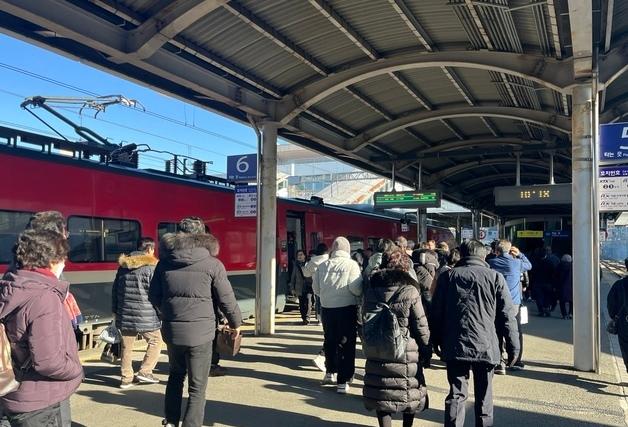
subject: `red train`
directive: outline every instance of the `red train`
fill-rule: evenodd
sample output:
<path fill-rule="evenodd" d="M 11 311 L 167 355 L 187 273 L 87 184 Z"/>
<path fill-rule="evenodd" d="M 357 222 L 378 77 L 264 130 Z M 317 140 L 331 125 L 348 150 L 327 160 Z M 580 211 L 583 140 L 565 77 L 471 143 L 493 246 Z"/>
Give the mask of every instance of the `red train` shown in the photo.
<path fill-rule="evenodd" d="M 24 227 L 33 211 L 58 210 L 68 218 L 69 240 L 71 248 L 64 275 L 72 284 L 72 289 L 88 322 L 94 324 L 110 320 L 110 293 L 119 255 L 134 250 L 139 237 L 148 236 L 157 240 L 162 234 L 175 230 L 177 222 L 185 216 L 194 215 L 202 217 L 210 230 L 221 242 L 220 258 L 224 263 L 245 317 L 253 314 L 255 293 L 256 222 L 254 218 L 234 218 L 234 194 L 231 188 L 174 175 L 109 165 L 0 144 L 0 180 L 3 184 L 0 193 L 0 269 L 4 270 L 11 257 L 11 249 L 17 235 Z M 278 239 L 277 258 L 280 271 L 277 289 L 277 306 L 281 311 L 285 305 L 288 256 L 298 249 L 310 250 L 320 242 L 330 244 L 337 235 L 348 236 L 354 249 L 372 246 L 380 237 L 392 237 L 404 234 L 412 241 L 417 229 L 412 223 L 409 232 L 401 233 L 401 218 L 357 211 L 339 207 L 317 205 L 306 201 L 279 199 L 277 233 Z M 428 227 L 428 236 L 439 241 L 453 241 L 453 234 L 445 228 Z"/>

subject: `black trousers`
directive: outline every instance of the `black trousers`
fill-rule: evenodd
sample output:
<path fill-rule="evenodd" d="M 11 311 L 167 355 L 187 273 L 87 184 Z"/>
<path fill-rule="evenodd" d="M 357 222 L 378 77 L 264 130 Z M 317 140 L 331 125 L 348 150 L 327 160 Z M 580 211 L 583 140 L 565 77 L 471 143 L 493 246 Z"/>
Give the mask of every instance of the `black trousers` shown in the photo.
<path fill-rule="evenodd" d="M 521 321 L 521 305 L 515 305 L 517 310 L 516 319 L 517 323 L 520 346 L 519 354 L 517 356 L 516 362 L 521 362 L 523 353 L 523 335 Z M 495 328 L 498 336 L 498 340 L 500 352 L 503 358 L 504 353 L 505 337 L 504 339 L 505 331 L 501 328 Z"/>
<path fill-rule="evenodd" d="M 71 421 L 70 403 L 69 398 L 61 402 L 39 410 L 25 413 L 7 415 L 8 422 L 11 427 L 70 427 Z M 3 420 L 0 425 L 6 425 Z"/>
<path fill-rule="evenodd" d="M 313 304 L 313 292 L 311 288 L 309 288 L 302 293 L 299 297 L 299 305 L 301 317 L 304 321 L 309 319 L 310 314 L 312 310 Z"/>
<path fill-rule="evenodd" d="M 450 386 L 450 390 L 445 402 L 444 427 L 463 427 L 465 418 L 465 403 L 468 397 L 468 385 L 471 371 L 473 372 L 474 382 L 475 412 L 475 423 L 476 427 L 482 427 L 493 426 L 493 407 L 492 384 L 494 366 L 484 363 L 475 363 L 452 361 L 447 362 L 447 376 Z"/>
<path fill-rule="evenodd" d="M 183 388 L 186 375 L 188 376 L 188 398 L 186 410 L 183 420 L 182 427 L 202 427 L 206 402 L 205 396 L 211 360 L 212 348 L 212 341 L 208 343 L 192 347 L 188 346 L 168 345 L 169 367 L 169 375 L 165 398 L 165 413 L 167 422 L 178 426 L 181 415 Z"/>
<path fill-rule="evenodd" d="M 322 308 L 322 319 L 324 334 L 324 344 L 326 373 L 337 373 L 337 380 L 338 384 L 346 383 L 354 375 L 355 369 L 356 336 L 357 324 L 357 306 L 348 306 L 337 308 Z"/>

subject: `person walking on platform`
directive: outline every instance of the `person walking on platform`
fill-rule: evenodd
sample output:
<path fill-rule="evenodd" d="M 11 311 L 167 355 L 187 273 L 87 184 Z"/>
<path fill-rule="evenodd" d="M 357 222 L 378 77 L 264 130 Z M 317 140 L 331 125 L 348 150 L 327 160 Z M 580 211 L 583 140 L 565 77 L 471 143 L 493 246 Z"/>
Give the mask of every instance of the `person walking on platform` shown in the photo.
<path fill-rule="evenodd" d="M 64 268 L 69 247 L 65 236 L 50 230 L 38 230 L 30 229 L 21 233 L 14 248 L 15 271 L 7 274 L 0 282 L 0 316 L 5 326 L 5 331 L 11 345 L 12 361 L 20 382 L 18 389 L 0 397 L 0 405 L 12 426 L 29 427 L 49 426 L 70 427 L 71 423 L 70 398 L 79 386 L 83 378 L 83 369 L 79 360 L 76 338 L 64 302 L 70 284 L 59 279 Z"/>
<path fill-rule="evenodd" d="M 447 376 L 450 387 L 445 403 L 444 427 L 460 427 L 464 426 L 465 410 L 465 403 L 468 397 L 469 370 L 474 373 L 475 417 L 476 426 L 493 426 L 492 380 L 494 367 L 500 363 L 501 359 L 496 328 L 503 328 L 508 356 L 508 366 L 514 364 L 519 351 L 518 332 L 514 309 L 505 279 L 501 274 L 491 269 L 485 261 L 486 251 L 483 244 L 475 239 L 464 243 L 461 247 L 462 260 L 450 271 L 439 277 L 436 292 L 432 301 L 432 314 L 435 321 L 430 325 L 434 344 L 440 347 L 443 359 L 447 365 Z"/>
<path fill-rule="evenodd" d="M 362 293 L 362 279 L 359 265 L 350 258 L 350 242 L 344 237 L 338 237 L 334 240 L 330 258 L 319 266 L 313 278 L 313 291 L 320 298 L 322 309 L 322 316 L 324 336 L 324 347 L 326 371 L 323 381 L 324 385 L 337 383 L 337 393 L 346 394 L 349 388 L 348 384 L 354 375 L 357 326 L 357 310 L 358 298 Z"/>
<path fill-rule="evenodd" d="M 566 254 L 562 256 L 561 261 L 557 269 L 557 293 L 559 300 L 561 314 L 563 319 L 571 319 L 573 314 L 573 282 L 572 259 L 570 255 Z"/>
<path fill-rule="evenodd" d="M 370 257 L 366 266 L 362 274 L 365 287 L 368 285 L 370 275 L 376 270 L 380 267 L 382 260 L 383 254 L 393 249 L 395 244 L 392 240 L 388 239 L 380 239 L 374 253 Z"/>
<path fill-rule="evenodd" d="M 521 321 L 521 308 L 522 301 L 521 274 L 532 269 L 532 265 L 523 253 L 522 253 L 507 240 L 500 240 L 495 244 L 494 251 L 496 256 L 487 260 L 490 267 L 494 270 L 502 274 L 507 284 L 516 315 L 520 346 L 518 355 L 514 365 L 512 367 L 513 370 L 523 370 L 525 366 L 522 360 L 523 346 L 523 335 Z M 497 330 L 500 352 L 503 355 L 504 332 L 500 327 Z M 502 375 L 506 375 L 506 369 L 505 362 L 503 359 L 495 369 L 495 374 Z"/>
<path fill-rule="evenodd" d="M 551 313 L 555 307 L 557 301 L 557 297 L 554 292 L 555 286 L 554 282 L 556 278 L 556 269 L 560 261 L 552 252 L 550 246 L 540 250 L 540 256 L 534 264 L 534 268 L 530 272 L 530 276 L 533 298 L 535 299 L 539 316 L 544 317 L 550 317 Z"/>
<path fill-rule="evenodd" d="M 292 288 L 295 292 L 299 300 L 299 308 L 303 324 L 307 325 L 310 323 L 309 318 L 312 308 L 313 294 L 311 277 L 305 277 L 303 270 L 306 263 L 306 256 L 304 250 L 298 250 L 296 256 L 297 258 L 294 265 L 290 282 Z"/>
<path fill-rule="evenodd" d="M 152 384 L 160 382 L 152 373 L 156 365 L 161 352 L 162 342 L 160 328 L 161 324 L 154 308 L 148 299 L 148 295 L 150 284 L 157 261 L 154 256 L 155 244 L 152 238 L 142 238 L 138 250 L 128 255 L 121 255 L 119 259 L 119 267 L 112 287 L 112 312 L 114 316 L 116 326 L 121 332 L 121 379 L 120 388 L 126 389 L 132 386 L 135 381 Z M 138 372 L 134 374 L 132 363 L 134 342 L 139 334 L 149 344 L 142 363 Z"/>
<path fill-rule="evenodd" d="M 315 249 L 313 254 L 302 269 L 304 277 L 307 278 L 312 279 L 318 268 L 321 264 L 329 259 L 328 250 L 328 246 L 324 243 L 319 243 Z M 321 349 L 318 354 L 314 357 L 313 362 L 316 367 L 323 372 L 325 372 L 325 362 L 324 349 Z M 321 309 L 320 298 L 314 293 L 315 305 L 315 309 L 318 321 L 320 322 L 321 316 Z"/>
<path fill-rule="evenodd" d="M 612 323 L 615 330 L 611 332 L 607 326 L 609 332 L 617 334 L 621 352 L 626 369 L 628 373 L 628 275 L 616 281 L 612 286 L 607 297 L 607 310 Z M 623 261 L 628 271 L 628 257 Z"/>
<path fill-rule="evenodd" d="M 167 345 L 169 360 L 169 375 L 165 398 L 165 418 L 162 424 L 171 427 L 179 426 L 184 380 L 188 375 L 188 400 L 182 427 L 200 427 L 204 421 L 206 387 L 209 375 L 213 341 L 215 337 L 216 320 L 212 301 L 217 298 L 217 305 L 226 317 L 235 334 L 239 334 L 242 317 L 224 266 L 219 260 L 211 255 L 210 249 L 215 239 L 206 233 L 203 221 L 197 217 L 187 217 L 179 223 L 179 232 L 163 235 L 160 244 L 159 261 L 155 269 L 149 292 L 149 299 L 161 317 L 163 338 Z"/>
<path fill-rule="evenodd" d="M 384 254 L 382 268 L 373 273 L 369 287 L 365 290 L 363 311 L 366 315 L 365 332 L 369 327 L 368 322 L 376 322 L 383 304 L 388 306 L 400 328 L 399 332 L 407 338 L 403 355 L 397 358 L 389 357 L 387 353 L 394 353 L 395 348 L 381 348 L 394 342 L 393 329 L 384 330 L 389 334 L 382 336 L 381 324 L 372 324 L 374 334 L 369 334 L 367 340 L 363 342 L 367 360 L 366 362 L 363 393 L 365 408 L 376 411 L 380 427 L 392 427 L 392 414 L 403 412 L 403 427 L 411 427 L 416 413 L 427 409 L 428 405 L 426 383 L 422 368 L 428 363 L 431 356 L 429 328 L 421 300 L 421 296 L 408 272 L 413 267 L 409 259 L 399 248 Z M 369 347 L 376 348 L 374 352 L 369 352 Z"/>
<path fill-rule="evenodd" d="M 434 280 L 436 276 L 436 271 L 439 266 L 438 256 L 434 251 L 427 249 L 420 249 L 414 251 L 412 255 L 412 260 L 414 264 L 414 270 L 416 274 L 418 289 L 421 295 L 421 299 L 424 309 L 426 315 L 429 320 L 432 296 L 430 292 Z"/>

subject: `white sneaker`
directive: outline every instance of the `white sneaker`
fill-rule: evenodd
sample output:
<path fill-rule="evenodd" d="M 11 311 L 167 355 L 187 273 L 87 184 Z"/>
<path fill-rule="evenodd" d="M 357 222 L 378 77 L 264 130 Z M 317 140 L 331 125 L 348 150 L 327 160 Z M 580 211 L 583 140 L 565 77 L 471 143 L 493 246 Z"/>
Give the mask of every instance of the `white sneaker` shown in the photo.
<path fill-rule="evenodd" d="M 327 371 L 326 370 L 325 365 L 325 356 L 318 354 L 313 360 L 313 362 L 316 367 L 323 372 Z"/>
<path fill-rule="evenodd" d="M 340 394 L 347 394 L 350 388 L 348 383 L 344 383 L 342 384 L 338 384 L 337 387 L 337 393 Z"/>
<path fill-rule="evenodd" d="M 326 373 L 322 381 L 322 385 L 332 385 L 336 383 L 336 374 L 330 373 Z"/>

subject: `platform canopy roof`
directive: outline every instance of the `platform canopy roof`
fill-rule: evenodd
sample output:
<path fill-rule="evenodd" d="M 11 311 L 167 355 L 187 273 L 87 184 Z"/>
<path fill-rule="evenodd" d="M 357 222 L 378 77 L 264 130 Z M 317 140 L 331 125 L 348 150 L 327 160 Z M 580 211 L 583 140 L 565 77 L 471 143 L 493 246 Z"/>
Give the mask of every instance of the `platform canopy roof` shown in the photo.
<path fill-rule="evenodd" d="M 522 184 L 548 183 L 550 155 L 554 155 L 556 182 L 570 182 L 571 90 L 578 80 L 597 75 L 601 122 L 622 120 L 628 109 L 628 13 L 627 0 L 153 0 L 0 0 L 0 30 L 187 100 L 241 121 L 264 120 L 281 122 L 281 137 L 379 174 L 390 176 L 394 164 L 398 180 L 414 186 L 421 170 L 423 187 L 442 189 L 447 197 L 470 207 L 493 208 L 492 186 L 514 184 L 516 156 L 521 156 Z"/>

